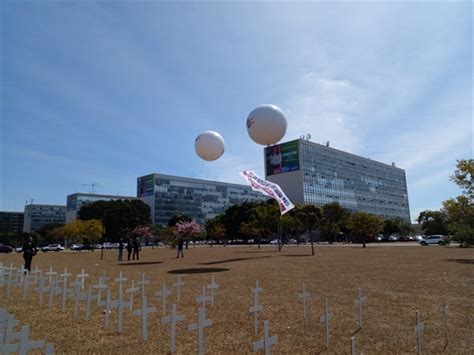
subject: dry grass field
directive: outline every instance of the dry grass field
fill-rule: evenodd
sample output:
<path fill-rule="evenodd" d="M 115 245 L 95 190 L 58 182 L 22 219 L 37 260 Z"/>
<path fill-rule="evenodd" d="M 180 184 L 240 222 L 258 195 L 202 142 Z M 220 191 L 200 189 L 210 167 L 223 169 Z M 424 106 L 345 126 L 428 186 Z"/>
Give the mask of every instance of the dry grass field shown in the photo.
<path fill-rule="evenodd" d="M 270 320 L 270 335 L 278 335 L 278 344 L 271 349 L 273 353 L 311 354 L 318 353 L 350 353 L 349 339 L 357 331 L 356 310 L 353 302 L 359 286 L 368 299 L 364 309 L 364 328 L 356 333 L 357 350 L 365 354 L 416 353 L 415 310 L 420 310 L 425 327 L 423 341 L 425 353 L 474 354 L 474 250 L 438 247 L 370 245 L 365 250 L 358 246 L 316 246 L 316 256 L 310 256 L 310 247 L 285 247 L 280 254 L 272 247 L 267 246 L 258 251 L 256 247 L 198 247 L 185 250 L 185 259 L 175 259 L 175 251 L 167 249 L 143 250 L 139 262 L 116 262 L 117 251 L 106 251 L 100 261 L 100 251 L 84 252 L 39 253 L 33 260 L 33 265 L 45 269 L 51 266 L 57 271 L 68 270 L 78 274 L 83 267 L 91 276 L 88 281 L 96 284 L 103 271 L 115 278 L 121 270 L 127 279 L 128 288 L 132 279 L 138 280 L 143 271 L 151 282 L 147 289 L 150 304 L 158 306 L 159 311 L 150 317 L 149 342 L 142 342 L 140 318 L 126 314 L 123 333 L 116 332 L 116 314 L 112 314 L 109 332 L 104 330 L 102 309 L 96 308 L 90 321 L 84 321 L 84 304 L 76 321 L 72 320 L 73 304 L 71 300 L 65 313 L 60 311 L 60 296 L 56 298 L 53 309 L 48 309 L 47 302 L 39 307 L 37 293 L 30 293 L 27 300 L 22 302 L 19 289 L 14 291 L 14 297 L 6 299 L 4 290 L 0 289 L 0 307 L 4 307 L 22 322 L 30 325 L 30 339 L 42 339 L 55 344 L 57 353 L 164 353 L 168 352 L 169 326 L 159 324 L 158 319 L 161 315 L 159 301 L 153 295 L 163 281 L 170 287 L 180 273 L 185 283 L 178 312 L 186 315 L 186 320 L 179 323 L 177 330 L 177 353 L 196 353 L 196 332 L 187 332 L 187 325 L 197 321 L 197 304 L 194 299 L 200 294 L 201 287 L 210 283 L 211 275 L 215 275 L 219 288 L 214 306 L 208 306 L 207 316 L 214 324 L 205 330 L 205 347 L 208 354 L 252 353 L 252 342 L 262 339 L 263 325 L 258 337 L 253 333 L 253 316 L 248 312 L 253 301 L 251 292 L 257 278 L 264 290 L 259 296 L 264 308 L 259 320 Z M 330 349 L 325 350 L 324 327 L 318 318 L 324 313 L 324 297 L 329 297 L 330 308 L 334 313 Z M 296 299 L 304 281 L 311 294 L 308 320 L 302 321 L 302 304 Z M 449 306 L 449 345 L 444 348 L 443 307 L 444 298 Z M 21 265 L 22 256 L 1 254 L 0 263 Z M 174 293 L 169 300 L 171 304 L 176 299 Z"/>

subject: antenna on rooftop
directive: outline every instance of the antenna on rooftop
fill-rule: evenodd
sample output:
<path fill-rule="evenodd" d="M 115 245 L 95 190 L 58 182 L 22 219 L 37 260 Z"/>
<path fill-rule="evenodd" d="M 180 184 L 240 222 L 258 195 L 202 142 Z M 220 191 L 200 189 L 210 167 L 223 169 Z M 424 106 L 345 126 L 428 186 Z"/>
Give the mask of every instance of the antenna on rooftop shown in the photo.
<path fill-rule="evenodd" d="M 89 192 L 93 194 L 94 192 L 95 194 L 95 187 L 99 187 L 101 185 L 98 183 L 93 183 L 89 184 L 83 184 L 80 186 L 90 186 L 91 188 L 91 190 Z"/>

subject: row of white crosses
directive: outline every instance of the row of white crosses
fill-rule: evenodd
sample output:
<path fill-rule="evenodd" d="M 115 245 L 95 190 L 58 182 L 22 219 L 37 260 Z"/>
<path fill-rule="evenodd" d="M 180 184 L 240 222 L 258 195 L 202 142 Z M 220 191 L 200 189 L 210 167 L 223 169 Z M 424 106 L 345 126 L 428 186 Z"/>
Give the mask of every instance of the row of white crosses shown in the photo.
<path fill-rule="evenodd" d="M 80 301 L 86 301 L 86 320 L 90 319 L 92 301 L 97 300 L 97 306 L 105 306 L 104 326 L 108 330 L 110 310 L 117 310 L 117 328 L 118 332 L 123 332 L 123 314 L 126 309 L 132 310 L 132 315 L 142 317 L 142 332 L 144 340 L 148 340 L 148 314 L 156 312 L 156 307 L 148 307 L 145 286 L 149 283 L 143 272 L 140 282 L 132 281 L 131 287 L 126 289 L 124 293 L 129 294 L 129 301 L 124 300 L 123 283 L 128 280 L 120 272 L 119 277 L 114 280 L 118 285 L 118 299 L 113 300 L 110 290 L 107 285 L 108 277 L 103 273 L 97 285 L 89 286 L 86 292 L 82 292 L 85 287 L 85 280 L 89 275 L 82 270 L 77 276 L 72 289 L 68 287 L 68 279 L 71 275 L 65 267 L 64 273 L 59 274 L 50 267 L 49 271 L 44 273 L 37 268 L 29 274 L 24 268 L 18 269 L 11 264 L 7 266 L 0 265 L 0 285 L 6 285 L 7 297 L 10 297 L 12 287 L 22 285 L 22 298 L 25 299 L 31 282 L 38 285 L 39 303 L 43 304 L 43 294 L 49 293 L 48 306 L 52 306 L 54 295 L 62 293 L 62 310 L 65 310 L 67 297 L 74 297 L 74 319 L 77 315 Z M 215 291 L 218 287 L 213 275 L 211 283 L 203 288 L 201 294 L 195 301 L 199 303 L 198 322 L 188 326 L 189 331 L 198 330 L 198 353 L 204 353 L 204 336 L 203 329 L 213 323 L 206 319 L 206 303 L 214 304 Z M 172 291 L 163 283 L 160 290 L 154 294 L 161 300 L 162 315 L 161 324 L 170 324 L 170 351 L 174 352 L 176 348 L 176 323 L 185 319 L 184 315 L 177 314 L 177 304 L 173 304 L 171 314 L 167 315 L 167 299 Z M 249 311 L 254 314 L 254 332 L 258 335 L 258 313 L 263 310 L 263 305 L 259 303 L 259 294 L 264 291 L 256 280 L 256 287 L 252 290 L 254 302 Z M 276 344 L 278 338 L 269 336 L 269 322 L 264 320 L 264 339 L 254 343 L 254 351 L 262 349 L 268 354 L 271 346 Z M 329 308 L 329 300 L 325 298 L 325 313 L 320 316 L 320 322 L 324 324 L 325 330 L 326 348 L 330 343 L 330 324 L 333 318 L 333 314 Z M 367 296 L 363 296 L 359 287 L 358 297 L 353 301 L 357 308 L 357 322 L 360 330 L 363 325 L 362 305 L 367 302 Z M 307 312 L 308 306 L 307 302 L 311 296 L 303 284 L 303 290 L 298 295 L 298 300 L 302 300 L 304 321 L 308 318 Z M 418 354 L 422 354 L 422 345 L 421 336 L 424 326 L 419 320 L 419 315 L 417 310 L 417 322 L 414 329 L 417 337 L 417 348 Z M 177 282 L 173 284 L 176 290 L 176 302 L 180 303 L 181 289 L 185 284 L 178 275 Z M 141 290 L 142 308 L 134 311 L 134 294 Z M 448 308 L 445 303 L 443 311 L 445 322 L 445 347 L 448 343 L 447 322 Z M 351 337 L 351 352 L 355 354 L 355 338 Z M 102 301 L 102 292 L 107 294 L 106 300 Z M 210 296 L 206 296 L 206 289 L 211 290 Z M 97 294 L 93 294 L 93 289 L 97 290 Z M 48 278 L 48 286 L 44 285 Z"/>
<path fill-rule="evenodd" d="M 15 327 L 19 326 L 19 321 L 15 319 L 13 315 L 9 314 L 4 308 L 0 308 L 0 354 L 7 354 L 11 352 L 16 352 L 22 355 L 26 355 L 31 350 L 39 349 L 43 350 L 45 354 L 50 355 L 54 354 L 54 344 L 50 343 L 45 344 L 44 340 L 36 341 L 29 341 L 29 325 L 22 325 L 20 332 L 15 332 Z"/>

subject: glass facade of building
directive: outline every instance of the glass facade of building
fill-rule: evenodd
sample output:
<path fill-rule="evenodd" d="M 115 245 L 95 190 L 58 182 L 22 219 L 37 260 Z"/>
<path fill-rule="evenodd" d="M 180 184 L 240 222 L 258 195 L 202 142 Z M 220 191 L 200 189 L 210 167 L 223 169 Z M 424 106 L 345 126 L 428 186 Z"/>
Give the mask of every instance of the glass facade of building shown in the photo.
<path fill-rule="evenodd" d="M 284 191 L 297 191 L 294 185 L 301 189 L 301 194 L 294 193 L 295 198 L 287 193 L 288 197 L 298 203 L 309 203 L 321 206 L 329 203 L 336 202 L 353 212 L 358 211 L 364 211 L 387 218 L 399 217 L 409 222 L 410 216 L 405 171 L 392 165 L 385 164 L 302 139 L 299 139 L 299 171 L 294 173 L 290 178 L 283 176 L 292 174 L 290 173 L 268 176 L 269 180 L 280 184 Z"/>
<path fill-rule="evenodd" d="M 138 197 L 150 206 L 152 211 L 152 219 L 155 225 L 166 225 L 172 216 L 178 213 L 182 213 L 196 220 L 201 223 L 216 216 L 232 205 L 246 201 L 265 201 L 266 197 L 259 193 L 252 191 L 250 187 L 242 185 L 196 179 L 158 174 L 153 174 L 153 194 L 145 193 L 146 189 L 140 188 L 145 177 L 149 179 L 150 176 L 138 178 L 137 183 L 137 187 Z"/>
<path fill-rule="evenodd" d="M 33 232 L 43 226 L 47 224 L 54 223 L 65 223 L 66 206 L 58 205 L 49 205 L 31 204 L 25 206 L 24 219 L 23 231 L 29 233 Z"/>
<path fill-rule="evenodd" d="M 0 233 L 15 233 L 17 234 L 22 232 L 23 230 L 24 216 L 24 212 L 12 212 L 0 211 Z"/>

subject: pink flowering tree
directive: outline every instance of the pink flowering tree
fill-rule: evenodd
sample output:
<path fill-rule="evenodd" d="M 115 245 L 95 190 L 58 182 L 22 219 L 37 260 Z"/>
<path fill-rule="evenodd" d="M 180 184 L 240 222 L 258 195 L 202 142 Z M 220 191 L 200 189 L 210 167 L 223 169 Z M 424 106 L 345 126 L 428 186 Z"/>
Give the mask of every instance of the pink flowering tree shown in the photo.
<path fill-rule="evenodd" d="M 147 244 L 151 243 L 152 245 L 154 244 L 154 240 L 156 236 L 156 232 L 154 228 L 147 226 L 138 226 L 132 230 L 130 234 L 131 238 L 136 238 L 137 236 L 140 240 L 145 241 L 146 245 Z"/>
<path fill-rule="evenodd" d="M 176 224 L 176 230 L 178 239 L 179 238 L 185 238 L 186 240 L 186 247 L 188 247 L 189 238 L 190 239 L 194 239 L 202 237 L 203 232 L 203 228 L 199 223 L 194 220 L 190 221 L 181 221 Z"/>

